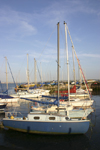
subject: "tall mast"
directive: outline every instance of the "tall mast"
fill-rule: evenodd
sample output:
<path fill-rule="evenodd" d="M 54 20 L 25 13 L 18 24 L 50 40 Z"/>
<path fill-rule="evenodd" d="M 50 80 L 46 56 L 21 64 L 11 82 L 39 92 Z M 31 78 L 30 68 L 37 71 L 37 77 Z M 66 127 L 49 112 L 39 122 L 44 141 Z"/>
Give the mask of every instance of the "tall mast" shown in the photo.
<path fill-rule="evenodd" d="M 70 90 L 69 77 L 69 66 L 68 53 L 68 48 L 67 37 L 66 24 L 64 21 L 65 27 L 65 36 L 66 48 L 67 60 L 67 69 L 68 81 L 68 98 L 70 104 Z"/>
<path fill-rule="evenodd" d="M 79 77 L 80 89 L 81 87 L 81 82 L 82 84 L 81 77 L 81 71 L 79 66 Z"/>
<path fill-rule="evenodd" d="M 7 92 L 8 94 L 8 82 L 7 69 L 7 57 L 5 57 L 6 65 L 6 80 Z"/>
<path fill-rule="evenodd" d="M 37 82 L 37 78 L 35 77 L 37 77 L 36 72 L 37 71 L 36 68 L 36 61 L 34 57 L 34 81 L 36 86 Z"/>
<path fill-rule="evenodd" d="M 29 89 L 29 72 L 28 59 L 28 53 L 27 55 L 27 74 L 28 86 L 28 91 Z"/>
<path fill-rule="evenodd" d="M 72 45 L 72 50 L 73 62 L 73 68 L 74 80 L 76 86 L 76 78 L 75 71 L 75 67 L 74 54 L 74 47 Z"/>
<path fill-rule="evenodd" d="M 42 74 L 42 66 L 40 61 L 41 73 L 41 81 L 39 81 L 43 83 Z"/>
<path fill-rule="evenodd" d="M 58 21 L 57 28 L 57 75 L 58 87 L 58 108 L 59 106 L 59 23 Z"/>

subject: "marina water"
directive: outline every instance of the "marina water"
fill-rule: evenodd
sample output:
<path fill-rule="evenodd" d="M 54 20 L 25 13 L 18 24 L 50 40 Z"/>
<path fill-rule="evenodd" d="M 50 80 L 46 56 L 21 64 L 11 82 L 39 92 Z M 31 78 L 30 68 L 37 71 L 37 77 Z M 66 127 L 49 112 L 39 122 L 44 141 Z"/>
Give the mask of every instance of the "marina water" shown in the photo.
<path fill-rule="evenodd" d="M 40 135 L 24 133 L 6 129 L 0 128 L 0 150 L 6 149 L 9 150 L 15 149 L 16 150 L 25 150 L 29 149 L 30 150 L 32 149 L 37 150 L 49 150 L 54 149 L 63 150 L 67 149 L 72 150 L 100 150 L 100 97 L 99 93 L 92 93 L 92 99 L 94 99 L 95 100 L 94 105 L 95 111 L 87 117 L 92 120 L 91 121 L 89 129 L 87 133 L 83 135 Z M 27 114 L 30 110 L 30 108 L 33 103 L 25 100 L 21 100 L 13 106 L 12 105 L 7 107 L 7 111 L 11 111 L 15 110 L 20 112 L 26 116 Z M 9 84 L 9 93 L 14 93 L 14 84 Z M 4 116 L 4 114 L 0 114 L 0 117 L 1 121 Z M 6 85 L 3 85 L 3 89 L 6 88 Z"/>

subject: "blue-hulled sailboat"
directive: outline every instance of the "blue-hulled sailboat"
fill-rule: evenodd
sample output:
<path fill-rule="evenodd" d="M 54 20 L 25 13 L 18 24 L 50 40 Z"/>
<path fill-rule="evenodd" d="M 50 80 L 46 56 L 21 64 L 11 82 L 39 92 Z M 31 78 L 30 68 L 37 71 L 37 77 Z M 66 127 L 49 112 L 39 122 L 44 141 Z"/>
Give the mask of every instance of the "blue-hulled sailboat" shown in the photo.
<path fill-rule="evenodd" d="M 61 114 L 59 114 L 59 21 L 57 25 L 58 37 L 58 57 L 57 66 L 58 74 L 57 72 L 58 86 L 58 99 L 55 101 L 54 102 L 55 105 L 57 105 L 57 113 L 53 114 L 49 113 L 46 111 L 41 113 L 35 112 L 31 112 L 26 116 L 28 117 L 19 117 L 16 115 L 6 116 L 8 117 L 3 118 L 3 123 L 4 127 L 8 127 L 7 128 L 23 132 L 33 133 L 44 134 L 83 134 L 87 132 L 89 128 L 89 126 L 90 120 L 84 119 L 70 119 L 67 114 L 67 113 L 63 115 Z"/>

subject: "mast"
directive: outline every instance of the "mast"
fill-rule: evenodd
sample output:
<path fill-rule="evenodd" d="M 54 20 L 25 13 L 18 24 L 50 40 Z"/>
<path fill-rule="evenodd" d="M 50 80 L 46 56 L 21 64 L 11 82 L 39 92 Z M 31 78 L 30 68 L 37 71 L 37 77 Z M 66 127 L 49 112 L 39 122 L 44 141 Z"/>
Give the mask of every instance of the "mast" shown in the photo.
<path fill-rule="evenodd" d="M 66 24 L 64 21 L 65 27 L 65 36 L 66 48 L 67 60 L 67 69 L 68 81 L 68 95 L 69 105 L 70 103 L 70 90 L 69 77 L 69 66 L 68 53 L 68 48 L 67 37 Z"/>
<path fill-rule="evenodd" d="M 59 106 L 59 23 L 58 21 L 57 28 L 57 75 L 58 87 L 58 108 Z"/>
<path fill-rule="evenodd" d="M 28 86 L 28 91 L 29 89 L 29 72 L 28 59 L 28 53 L 27 55 L 27 74 Z"/>
<path fill-rule="evenodd" d="M 8 94 L 8 82 L 7 69 L 7 57 L 5 57 L 6 65 L 6 80 L 7 92 Z"/>
<path fill-rule="evenodd" d="M 81 79 L 81 71 L 79 67 L 79 73 L 80 79 L 79 77 L 80 85 L 80 89 L 81 87 L 82 82 Z"/>
<path fill-rule="evenodd" d="M 42 65 L 40 61 L 41 73 L 41 80 L 40 83 L 41 81 L 43 85 L 43 83 L 42 72 Z"/>
<path fill-rule="evenodd" d="M 88 95 L 91 101 L 91 94 L 89 90 L 89 88 L 86 81 L 84 74 L 82 69 L 78 58 L 76 53 L 72 39 L 69 31 L 68 26 L 67 27 L 68 33 L 73 47 L 74 53 L 76 57 L 78 63 L 82 76 L 83 77 L 86 89 L 88 91 Z"/>
<path fill-rule="evenodd" d="M 74 78 L 75 86 L 76 84 L 76 80 L 75 71 L 75 67 L 74 54 L 74 47 L 72 45 L 72 50 L 73 62 L 73 68 Z"/>
<path fill-rule="evenodd" d="M 37 80 L 36 75 L 37 77 L 36 73 L 37 69 L 36 71 L 36 61 L 34 57 L 34 78 L 35 86 L 37 84 Z"/>

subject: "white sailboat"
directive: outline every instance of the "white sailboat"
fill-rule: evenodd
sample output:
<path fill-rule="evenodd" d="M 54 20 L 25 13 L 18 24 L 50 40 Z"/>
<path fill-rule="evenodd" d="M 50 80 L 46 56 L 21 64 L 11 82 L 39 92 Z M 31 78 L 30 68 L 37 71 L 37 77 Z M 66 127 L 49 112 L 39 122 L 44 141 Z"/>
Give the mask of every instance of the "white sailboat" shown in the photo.
<path fill-rule="evenodd" d="M 67 38 L 66 23 L 64 23 L 65 25 L 65 32 L 66 46 L 67 62 L 67 66 L 68 82 L 68 100 L 66 101 L 60 101 L 59 106 L 59 113 L 63 114 L 67 113 L 69 117 L 75 118 L 79 117 L 81 118 L 85 115 L 86 118 L 92 111 L 93 113 L 93 109 L 94 108 L 90 107 L 93 103 L 93 100 L 89 101 L 91 100 L 82 100 L 79 98 L 72 98 L 70 94 L 70 90 L 69 77 L 69 66 L 68 53 L 68 49 Z M 45 110 L 46 108 L 49 113 L 55 113 L 57 110 L 57 108 L 54 104 L 53 106 L 45 108 L 46 107 L 38 107 L 36 108 L 32 107 L 31 111 L 36 112 L 34 111 L 38 112 L 37 111 L 43 112 L 47 110 Z M 76 107 L 80 107 L 78 108 L 76 110 Z M 50 101 L 54 101 L 53 99 Z M 72 108 L 74 107 L 75 109 Z M 86 108 L 89 107 L 91 108 Z M 84 108 L 86 109 L 81 109 Z M 59 89 L 58 90 L 59 92 Z"/>
<path fill-rule="evenodd" d="M 27 91 L 19 91 L 15 94 L 10 95 L 13 97 L 26 98 L 32 98 L 36 97 L 37 98 L 41 96 L 42 95 L 38 92 L 34 90 L 34 91 L 29 90 L 29 72 L 28 59 L 28 53 L 27 56 L 27 75 L 28 87 Z"/>
<path fill-rule="evenodd" d="M 41 97 L 41 94 L 36 92 L 32 92 L 24 91 L 19 91 L 15 94 L 10 95 L 13 97 L 24 98 L 36 98 Z"/>
<path fill-rule="evenodd" d="M 79 60 L 76 54 L 72 40 L 69 32 L 68 27 L 65 22 L 65 31 L 66 31 L 66 27 L 69 34 L 71 41 L 73 49 L 77 59 L 79 67 L 81 71 L 83 77 L 87 92 L 89 92 L 85 95 L 88 95 L 88 99 L 87 96 L 85 99 L 81 99 L 79 98 L 83 95 L 78 94 L 81 96 L 77 98 L 77 93 L 71 94 L 73 93 L 70 94 L 69 79 L 69 66 L 68 69 L 68 100 L 69 98 L 68 102 L 59 102 L 62 104 L 66 104 L 67 103 L 68 105 L 69 101 L 71 105 L 75 107 L 88 107 L 92 105 L 93 105 L 94 100 L 91 99 L 89 89 L 85 79 L 85 77 L 82 70 L 81 66 L 79 62 Z M 67 67 L 68 65 L 68 48 L 66 45 L 67 49 Z M 67 38 L 66 38 L 66 44 L 67 42 Z M 67 37 L 67 33 L 66 35 L 66 36 Z M 68 32 L 64 32 L 66 33 Z M 70 98 L 71 96 L 71 100 Z M 75 73 L 75 70 L 74 71 Z"/>
<path fill-rule="evenodd" d="M 17 103 L 19 99 L 18 97 L 15 97 L 8 95 L 8 82 L 7 69 L 7 57 L 5 57 L 6 65 L 6 82 L 7 90 L 7 94 L 1 94 L 0 97 L 0 103 Z"/>
<path fill-rule="evenodd" d="M 59 21 L 57 25 L 58 37 L 58 57 L 57 66 L 58 74 L 57 78 L 58 80 L 58 98 L 56 102 L 57 108 L 57 113 L 55 114 L 51 114 L 47 112 L 41 113 L 31 112 L 26 116 L 28 117 L 16 117 L 12 115 L 11 117 L 3 118 L 3 123 L 4 127 L 8 127 L 7 128 L 19 131 L 31 133 L 46 134 L 83 134 L 87 132 L 89 127 L 90 120 L 84 119 L 85 120 L 79 119 L 71 119 L 65 114 L 63 115 L 59 114 Z"/>

